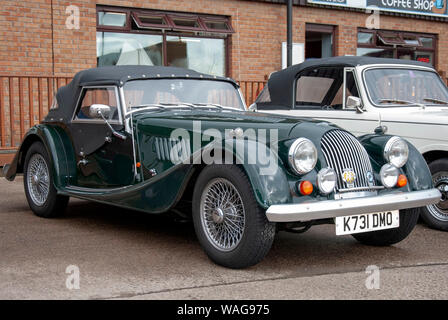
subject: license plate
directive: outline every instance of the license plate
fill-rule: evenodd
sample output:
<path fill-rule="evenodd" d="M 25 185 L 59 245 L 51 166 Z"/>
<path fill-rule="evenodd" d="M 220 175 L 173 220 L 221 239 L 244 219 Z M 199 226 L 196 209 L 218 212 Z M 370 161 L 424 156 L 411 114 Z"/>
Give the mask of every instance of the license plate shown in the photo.
<path fill-rule="evenodd" d="M 390 211 L 374 213 L 355 215 L 351 216 L 335 217 L 336 235 L 345 235 L 366 232 L 395 228 L 399 227 L 399 213 L 398 209 L 393 211 Z"/>

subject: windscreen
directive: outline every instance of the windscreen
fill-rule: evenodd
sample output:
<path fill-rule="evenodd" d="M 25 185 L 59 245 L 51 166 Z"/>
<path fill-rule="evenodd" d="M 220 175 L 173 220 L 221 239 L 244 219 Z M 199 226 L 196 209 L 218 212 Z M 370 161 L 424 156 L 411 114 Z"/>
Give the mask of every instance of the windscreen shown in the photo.
<path fill-rule="evenodd" d="M 127 82 L 124 87 L 124 93 L 127 110 L 137 106 L 155 104 L 169 104 L 169 105 L 186 103 L 189 104 L 201 104 L 199 105 L 211 104 L 243 110 L 245 108 L 238 89 L 231 82 L 222 81 L 191 79 L 149 79 L 147 80 L 137 80 Z"/>
<path fill-rule="evenodd" d="M 389 68 L 382 68 L 380 69 L 371 69 L 366 71 L 364 76 L 369 95 L 372 102 L 376 105 L 387 107 L 396 106 L 397 104 L 404 105 L 421 104 L 430 105 L 441 105 L 448 101 L 448 89 L 435 72 L 413 69 Z"/>

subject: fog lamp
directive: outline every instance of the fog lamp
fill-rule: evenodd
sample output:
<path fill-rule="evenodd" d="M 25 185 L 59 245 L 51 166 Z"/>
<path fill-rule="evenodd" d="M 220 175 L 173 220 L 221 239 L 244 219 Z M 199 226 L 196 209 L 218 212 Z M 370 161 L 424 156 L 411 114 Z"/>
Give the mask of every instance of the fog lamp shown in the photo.
<path fill-rule="evenodd" d="M 382 184 L 387 188 L 391 188 L 395 186 L 397 184 L 398 180 L 399 173 L 397 168 L 391 164 L 388 163 L 383 166 L 380 171 L 380 175 Z"/>
<path fill-rule="evenodd" d="M 317 177 L 317 184 L 319 189 L 322 194 L 327 194 L 331 193 L 335 189 L 337 178 L 336 172 L 331 168 L 327 167 L 320 170 Z"/>

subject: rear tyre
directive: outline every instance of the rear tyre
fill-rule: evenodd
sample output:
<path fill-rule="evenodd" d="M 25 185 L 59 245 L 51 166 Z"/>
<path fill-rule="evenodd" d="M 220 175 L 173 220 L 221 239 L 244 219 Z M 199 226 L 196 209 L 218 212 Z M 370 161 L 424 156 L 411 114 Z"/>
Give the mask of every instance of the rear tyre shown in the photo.
<path fill-rule="evenodd" d="M 445 231 L 448 231 L 448 161 L 447 157 L 442 159 L 439 159 L 432 162 L 428 165 L 432 175 L 433 183 L 435 188 L 439 189 L 442 195 L 441 200 L 438 204 L 431 205 L 420 208 L 421 216 L 425 223 L 432 228 Z"/>
<path fill-rule="evenodd" d="M 35 142 L 30 147 L 26 155 L 24 167 L 24 185 L 26 197 L 29 205 L 31 209 L 37 216 L 41 217 L 50 218 L 59 216 L 63 214 L 68 203 L 69 197 L 60 195 L 58 195 L 53 183 L 53 178 L 51 170 L 51 166 L 47 152 L 44 146 L 41 142 Z"/>
<path fill-rule="evenodd" d="M 243 171 L 236 165 L 215 165 L 206 166 L 199 176 L 195 185 L 193 196 L 193 222 L 198 239 L 205 252 L 211 260 L 220 265 L 231 268 L 245 268 L 256 264 L 262 260 L 271 248 L 275 235 L 275 223 L 271 223 L 267 220 L 265 212 L 258 204 L 247 177 Z"/>
<path fill-rule="evenodd" d="M 367 245 L 378 246 L 387 246 L 395 244 L 405 239 L 412 231 L 417 223 L 419 215 L 419 208 L 414 208 L 410 209 L 400 210 L 400 226 L 397 228 L 390 229 L 371 232 L 361 233 L 351 235 L 357 240 L 362 243 Z"/>

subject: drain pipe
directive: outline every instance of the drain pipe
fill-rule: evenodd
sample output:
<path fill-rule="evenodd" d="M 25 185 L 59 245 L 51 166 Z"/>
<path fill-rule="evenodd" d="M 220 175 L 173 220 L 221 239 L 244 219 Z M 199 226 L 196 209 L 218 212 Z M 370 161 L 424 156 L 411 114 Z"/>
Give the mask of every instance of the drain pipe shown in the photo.
<path fill-rule="evenodd" d="M 292 18 L 293 4 L 293 0 L 285 0 L 287 3 L 287 67 L 291 66 L 292 64 Z"/>

